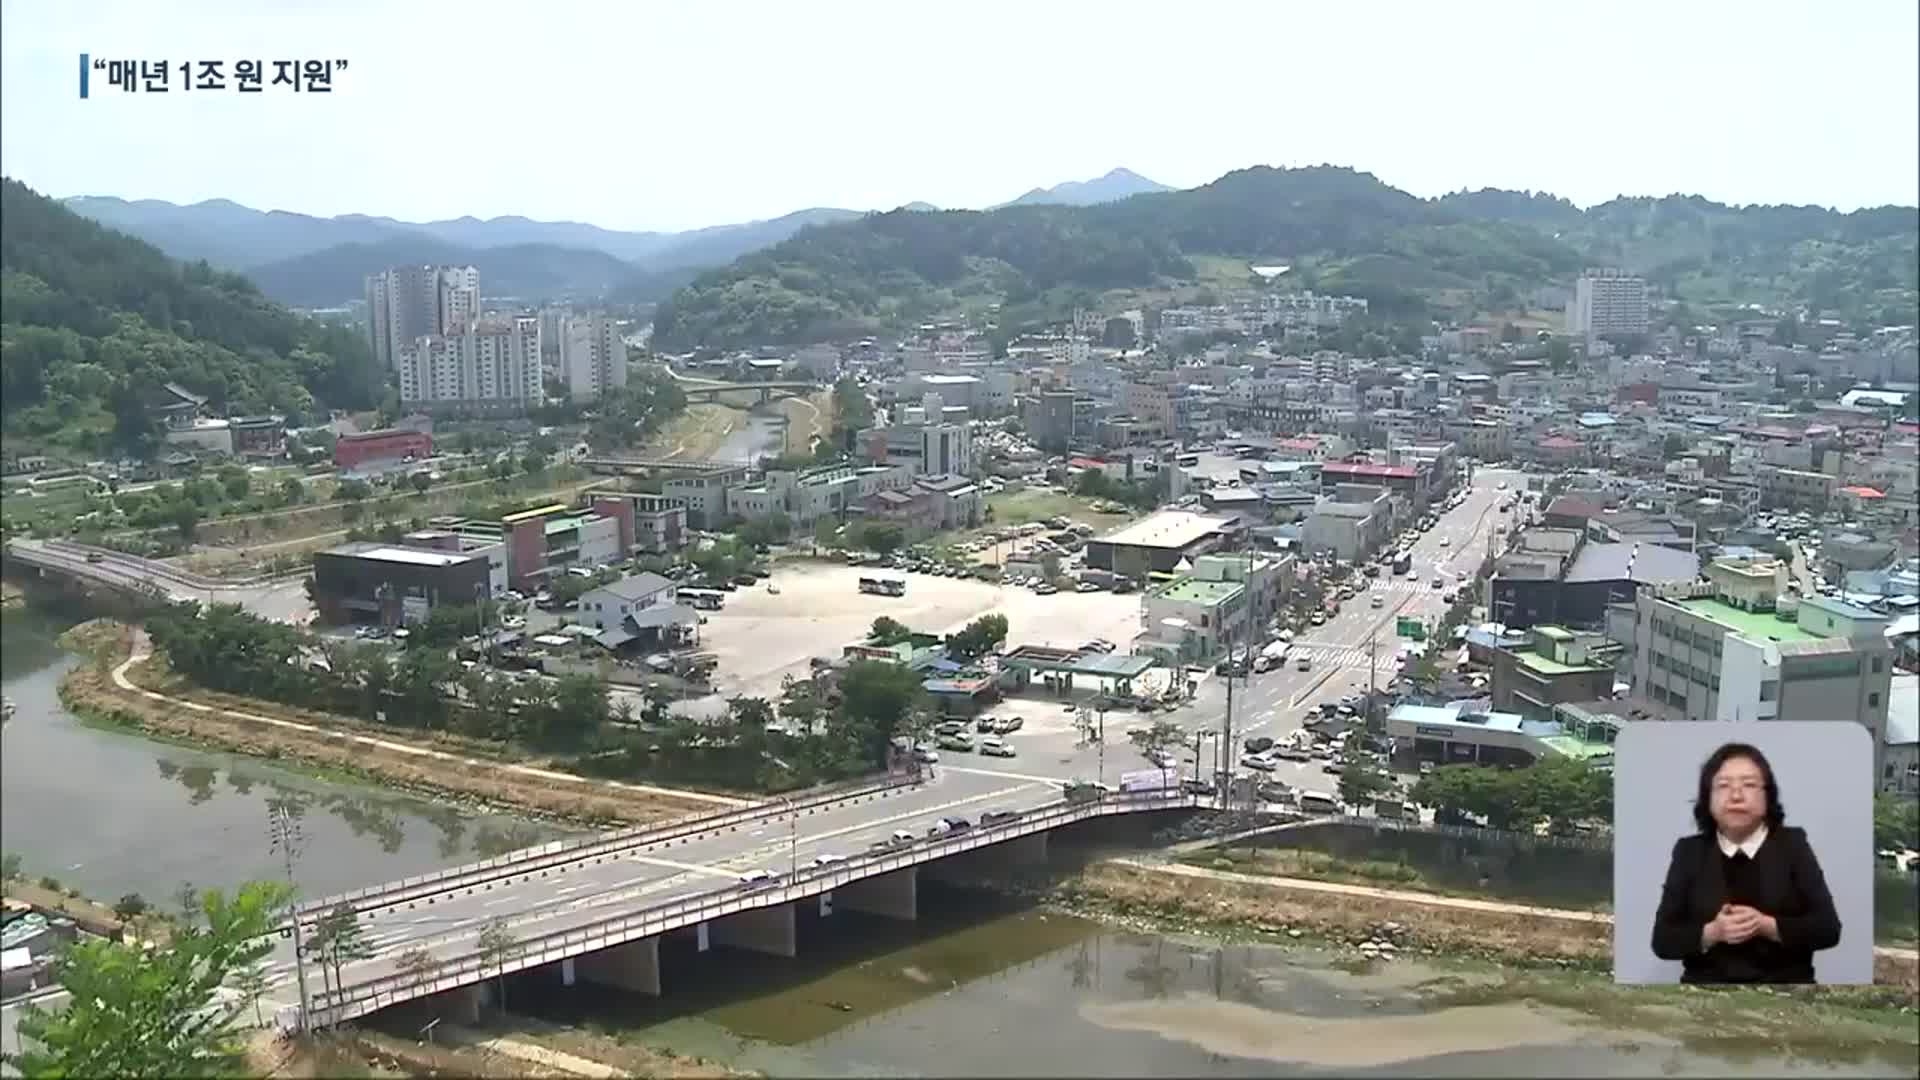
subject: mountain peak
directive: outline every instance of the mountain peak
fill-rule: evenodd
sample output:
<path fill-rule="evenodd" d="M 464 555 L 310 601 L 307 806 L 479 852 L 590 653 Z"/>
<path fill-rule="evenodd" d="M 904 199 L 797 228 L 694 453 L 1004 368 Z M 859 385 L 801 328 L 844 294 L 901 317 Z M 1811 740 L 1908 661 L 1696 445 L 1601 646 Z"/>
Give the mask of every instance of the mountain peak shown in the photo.
<path fill-rule="evenodd" d="M 1034 188 L 1003 206 L 1026 205 L 1068 205 L 1085 206 L 1116 201 L 1140 194 L 1175 190 L 1123 167 L 1115 167 L 1100 177 L 1085 181 L 1069 181 L 1047 188 Z"/>

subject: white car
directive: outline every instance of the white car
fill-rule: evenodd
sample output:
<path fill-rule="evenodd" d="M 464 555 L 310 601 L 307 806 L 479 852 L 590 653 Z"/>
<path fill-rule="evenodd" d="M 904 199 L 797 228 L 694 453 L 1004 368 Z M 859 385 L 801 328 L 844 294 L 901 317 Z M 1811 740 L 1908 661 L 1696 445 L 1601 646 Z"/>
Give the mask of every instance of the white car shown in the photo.
<path fill-rule="evenodd" d="M 1277 766 L 1275 759 L 1267 754 L 1253 754 L 1244 756 L 1240 763 L 1243 767 L 1263 772 L 1273 772 Z"/>
<path fill-rule="evenodd" d="M 987 756 L 1011 758 L 1016 756 L 1016 752 L 1010 745 L 1000 738 L 991 736 L 984 739 L 979 743 L 978 751 L 982 756 Z"/>
<path fill-rule="evenodd" d="M 1440 546 L 1445 547 L 1450 546 L 1450 538 L 1442 537 L 1439 541 Z"/>
<path fill-rule="evenodd" d="M 739 885 L 744 888 L 756 888 L 769 886 L 777 880 L 777 876 L 773 871 L 765 869 L 756 869 L 743 874 L 739 877 Z"/>
<path fill-rule="evenodd" d="M 812 865 L 816 867 L 823 867 L 843 862 L 844 856 L 834 853 L 827 853 L 816 856 L 812 861 Z"/>

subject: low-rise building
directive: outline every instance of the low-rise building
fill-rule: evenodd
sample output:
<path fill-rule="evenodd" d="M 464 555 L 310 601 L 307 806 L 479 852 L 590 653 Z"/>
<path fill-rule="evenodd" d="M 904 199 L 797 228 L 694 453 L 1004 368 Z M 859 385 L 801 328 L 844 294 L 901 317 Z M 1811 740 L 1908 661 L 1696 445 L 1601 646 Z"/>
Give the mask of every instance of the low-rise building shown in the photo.
<path fill-rule="evenodd" d="M 1142 581 L 1154 572 L 1171 573 L 1183 561 L 1220 549 L 1237 531 L 1230 519 L 1177 510 L 1163 510 L 1088 541 L 1084 564 L 1090 569 L 1103 570 L 1124 578 Z"/>
<path fill-rule="evenodd" d="M 744 465 L 733 468 L 703 470 L 667 477 L 662 483 L 662 494 L 678 500 L 684 505 L 689 525 L 702 528 L 716 528 L 728 515 L 727 494 L 729 489 L 746 484 L 748 470 Z"/>
<path fill-rule="evenodd" d="M 1171 664 L 1207 661 L 1224 652 L 1229 643 L 1250 643 L 1250 593 L 1242 582 L 1227 580 L 1207 580 L 1185 575 L 1149 591 L 1142 600 L 1142 632 L 1133 644 L 1133 652 L 1158 654 Z"/>
<path fill-rule="evenodd" d="M 1381 548 L 1392 531 L 1392 499 L 1386 491 L 1374 489 L 1371 498 L 1366 498 L 1349 488 L 1343 498 L 1330 499 L 1315 506 L 1304 522 L 1301 534 L 1303 548 L 1310 557 L 1324 555 L 1349 563 L 1363 561 Z"/>
<path fill-rule="evenodd" d="M 1612 694 L 1616 660 L 1622 651 L 1618 644 L 1598 634 L 1581 634 L 1554 625 L 1535 625 L 1524 646 L 1493 649 L 1491 687 L 1493 708 L 1531 719 L 1551 719 L 1557 705 L 1604 699 Z"/>
<path fill-rule="evenodd" d="M 321 620 L 330 624 L 363 623 L 390 625 L 424 620 L 433 608 L 440 605 L 471 606 L 491 595 L 488 558 L 478 553 L 424 549 L 359 541 L 314 554 L 313 601 Z"/>
<path fill-rule="evenodd" d="M 340 435 L 336 438 L 333 459 L 337 469 L 350 470 L 372 462 L 398 461 L 410 458 L 417 460 L 432 456 L 433 446 L 431 433 L 410 428 L 387 428 L 373 431 Z"/>
<path fill-rule="evenodd" d="M 581 595 L 578 610 L 579 621 L 596 629 L 594 640 L 608 649 L 619 649 L 632 644 L 676 643 L 691 634 L 698 624 L 698 614 L 691 607 L 678 603 L 676 584 L 663 576 L 641 572 L 591 589 Z"/>

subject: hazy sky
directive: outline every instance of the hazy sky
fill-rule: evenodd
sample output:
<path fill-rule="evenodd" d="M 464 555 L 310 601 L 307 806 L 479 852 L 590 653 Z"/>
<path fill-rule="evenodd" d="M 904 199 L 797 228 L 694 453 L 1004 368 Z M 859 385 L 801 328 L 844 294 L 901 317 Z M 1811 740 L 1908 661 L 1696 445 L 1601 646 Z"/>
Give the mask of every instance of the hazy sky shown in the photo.
<path fill-rule="evenodd" d="M 1350 164 L 1420 196 L 1486 186 L 1551 190 L 1584 205 L 1626 194 L 1698 193 L 1723 201 L 1865 205 L 1920 202 L 1916 0 L 1519 2 L 1343 0 L 937 2 L 462 0 L 0 0 L 0 170 L 52 195 L 105 194 L 189 202 L 211 197 L 316 214 L 364 212 L 409 219 L 514 214 L 627 228 L 682 228 L 779 215 L 803 207 L 980 206 L 1122 165 L 1165 183 L 1193 187 L 1244 165 Z M 78 53 L 106 59 L 342 59 L 333 94 L 121 93 L 96 71 L 90 100 L 78 100 Z"/>

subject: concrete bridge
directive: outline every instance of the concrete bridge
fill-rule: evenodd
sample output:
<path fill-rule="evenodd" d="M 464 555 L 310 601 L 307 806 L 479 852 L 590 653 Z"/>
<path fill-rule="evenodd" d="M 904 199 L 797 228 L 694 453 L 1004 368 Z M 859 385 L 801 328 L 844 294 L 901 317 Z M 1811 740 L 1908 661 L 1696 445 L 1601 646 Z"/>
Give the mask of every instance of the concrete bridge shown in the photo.
<path fill-rule="evenodd" d="M 689 403 L 698 402 L 717 402 L 721 395 L 757 392 L 757 403 L 764 404 L 776 397 L 802 396 L 820 388 L 816 383 L 796 381 L 778 381 L 739 383 L 727 383 L 695 382 L 688 380 L 682 382 L 681 387 Z"/>
<path fill-rule="evenodd" d="M 978 775 L 946 774 L 936 778 L 903 777 L 853 790 L 760 804 L 681 822 L 530 849 L 490 861 L 305 904 L 296 913 L 307 934 L 322 913 L 343 902 L 356 910 L 375 955 L 345 966 L 339 987 L 320 986 L 317 965 L 309 965 L 309 1022 L 335 1023 L 426 998 L 447 1017 L 471 1023 L 484 1001 L 488 980 L 550 965 L 565 986 L 582 980 L 661 994 L 659 948 L 663 936 L 685 937 L 699 953 L 718 945 L 793 957 L 798 949 L 796 914 L 804 907 L 827 919 L 838 909 L 913 920 L 920 874 L 964 880 L 998 868 L 1045 862 L 1049 833 L 1083 821 L 1195 808 L 1195 798 L 1172 791 L 1115 794 L 1091 802 L 1067 803 L 1055 783 L 1000 787 Z M 292 986 L 291 922 L 269 967 L 277 1023 L 292 1028 L 300 1015 Z M 928 826 L 963 807 L 1009 812 L 995 823 L 935 834 Z M 483 954 L 478 944 L 484 930 L 506 926 L 511 946 Z M 425 967 L 401 967 L 397 960 L 410 952 L 428 956 Z"/>
<path fill-rule="evenodd" d="M 724 461 L 708 459 L 686 458 L 653 459 L 612 456 L 594 456 L 581 459 L 580 464 L 594 472 L 607 475 L 638 475 L 660 473 L 700 474 L 720 472 L 741 468 L 749 464 L 745 461 Z"/>
<path fill-rule="evenodd" d="M 287 619 L 305 608 L 303 574 L 245 579 L 218 579 L 205 577 L 159 561 L 65 540 L 14 539 L 5 543 L 4 556 L 9 563 L 31 568 L 44 577 L 59 577 L 141 599 L 161 603 L 184 601 L 237 604 L 266 618 Z"/>

